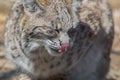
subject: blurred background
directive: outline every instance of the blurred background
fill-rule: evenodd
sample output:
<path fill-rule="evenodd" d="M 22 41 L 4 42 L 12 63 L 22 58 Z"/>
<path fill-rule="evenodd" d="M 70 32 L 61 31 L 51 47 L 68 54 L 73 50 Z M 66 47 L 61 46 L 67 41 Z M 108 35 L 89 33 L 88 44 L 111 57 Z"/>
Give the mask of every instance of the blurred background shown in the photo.
<path fill-rule="evenodd" d="M 5 60 L 4 53 L 4 45 L 3 47 L 4 39 L 4 30 L 5 22 L 7 18 L 8 15 L 13 3 L 14 3 L 15 0 L 0 0 L 0 80 L 30 80 L 24 75 L 18 76 L 16 73 L 18 72 L 16 71 L 14 66 L 6 59 Z M 108 75 L 108 78 L 110 78 L 114 80 L 120 80 L 120 0 L 109 0 L 109 2 L 113 11 L 113 16 L 115 24 L 115 35 L 114 42 L 111 54 L 111 66 L 110 71 Z M 27 78 L 22 79 L 18 79 L 22 77 L 24 76 Z"/>

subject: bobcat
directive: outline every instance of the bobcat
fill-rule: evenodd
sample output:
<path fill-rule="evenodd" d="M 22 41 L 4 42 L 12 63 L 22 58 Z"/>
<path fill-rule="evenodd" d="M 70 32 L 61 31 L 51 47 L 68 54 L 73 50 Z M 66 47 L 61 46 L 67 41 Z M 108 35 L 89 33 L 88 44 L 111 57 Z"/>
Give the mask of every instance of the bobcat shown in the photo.
<path fill-rule="evenodd" d="M 57 79 L 66 80 L 104 80 L 106 75 L 109 70 L 109 66 L 110 60 L 109 56 L 114 36 L 114 26 L 113 22 L 112 13 L 106 0 L 16 0 L 8 19 L 6 23 L 5 41 L 6 57 L 11 61 L 18 67 L 20 68 L 29 75 L 34 79 L 32 80 L 59 80 Z"/>

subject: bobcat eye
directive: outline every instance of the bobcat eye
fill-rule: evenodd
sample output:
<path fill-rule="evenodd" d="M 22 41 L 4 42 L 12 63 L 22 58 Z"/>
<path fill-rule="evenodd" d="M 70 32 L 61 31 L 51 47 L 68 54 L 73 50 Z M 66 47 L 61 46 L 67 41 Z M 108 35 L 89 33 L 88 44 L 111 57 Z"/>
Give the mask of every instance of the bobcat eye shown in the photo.
<path fill-rule="evenodd" d="M 50 30 L 46 31 L 45 35 L 50 38 L 55 38 L 57 36 L 57 32 L 54 30 Z"/>
<path fill-rule="evenodd" d="M 54 34 L 54 31 L 52 30 L 48 30 L 47 33 L 50 34 Z"/>
<path fill-rule="evenodd" d="M 62 28 L 58 28 L 60 29 L 56 28 L 55 30 L 57 33 L 61 33 L 59 32 L 62 31 Z"/>
<path fill-rule="evenodd" d="M 59 33 L 61 32 L 57 29 L 54 30 L 58 33 Z"/>

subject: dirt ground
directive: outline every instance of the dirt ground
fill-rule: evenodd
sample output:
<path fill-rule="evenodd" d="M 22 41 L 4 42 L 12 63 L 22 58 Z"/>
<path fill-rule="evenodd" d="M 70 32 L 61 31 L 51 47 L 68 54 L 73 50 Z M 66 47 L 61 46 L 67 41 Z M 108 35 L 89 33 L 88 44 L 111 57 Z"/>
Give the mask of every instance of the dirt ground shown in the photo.
<path fill-rule="evenodd" d="M 5 58 L 4 49 L 3 43 L 4 39 L 3 37 L 4 31 L 4 27 L 5 21 L 12 5 L 14 1 L 15 0 L 0 0 L 0 80 L 31 80 L 24 74 L 19 75 L 19 71 L 17 71 L 14 65 Z M 112 6 L 114 20 L 115 24 L 115 37 L 113 47 L 111 53 L 111 64 L 110 71 L 108 75 L 108 78 L 111 79 L 116 80 L 120 80 L 120 0 L 109 0 L 110 2 L 111 8 Z"/>

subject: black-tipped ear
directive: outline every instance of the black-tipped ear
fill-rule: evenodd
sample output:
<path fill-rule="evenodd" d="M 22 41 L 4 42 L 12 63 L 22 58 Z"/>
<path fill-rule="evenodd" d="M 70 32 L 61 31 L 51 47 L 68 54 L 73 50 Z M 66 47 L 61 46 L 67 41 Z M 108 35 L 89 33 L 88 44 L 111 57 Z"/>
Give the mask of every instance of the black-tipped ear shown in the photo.
<path fill-rule="evenodd" d="M 45 10 L 40 6 L 39 5 L 36 1 L 37 0 L 23 0 L 23 5 L 26 12 L 27 10 L 27 12 L 32 14 L 35 13 L 41 13 Z"/>

